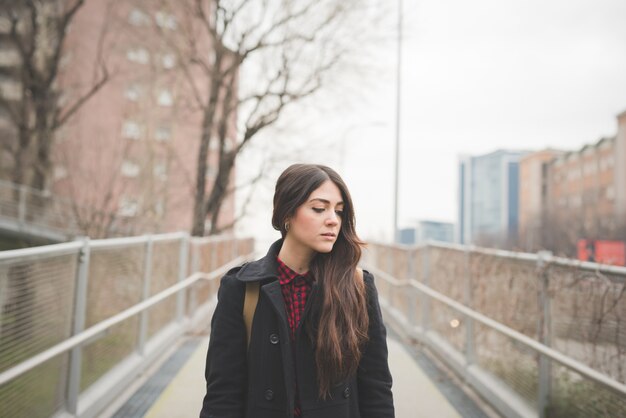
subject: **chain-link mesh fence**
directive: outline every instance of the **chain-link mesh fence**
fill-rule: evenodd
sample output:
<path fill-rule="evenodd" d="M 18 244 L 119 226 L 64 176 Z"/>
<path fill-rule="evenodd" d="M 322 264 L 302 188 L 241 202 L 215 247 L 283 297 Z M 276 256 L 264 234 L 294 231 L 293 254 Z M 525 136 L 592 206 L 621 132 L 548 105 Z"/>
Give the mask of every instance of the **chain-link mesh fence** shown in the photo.
<path fill-rule="evenodd" d="M 23 186 L 0 180 L 0 217 L 4 217 L 22 223 L 47 228 L 54 230 L 70 232 L 68 234 L 76 234 L 78 230 L 75 219 L 72 215 L 73 205 L 70 200 L 54 196 L 49 193 Z"/>
<path fill-rule="evenodd" d="M 251 254 L 254 240 L 226 238 L 189 239 L 184 233 L 159 236 L 79 242 L 22 250 L 0 252 L 0 374 L 66 340 L 73 335 L 111 318 L 149 298 L 166 290 L 196 271 L 211 272 L 240 256 Z M 146 309 L 110 327 L 78 346 L 80 356 L 78 389 L 80 393 L 95 385 L 131 354 L 142 353 L 142 346 L 170 325 L 178 323 L 178 315 L 193 315 L 193 310 L 214 300 L 219 280 L 200 280 L 185 290 L 186 299 L 175 293 Z M 30 418 L 49 417 L 67 408 L 72 376 L 69 350 L 64 352 L 0 385 L 0 418 L 26 417 Z"/>
<path fill-rule="evenodd" d="M 626 270 L 555 258 L 545 254 L 523 254 L 450 245 L 429 245 L 416 248 L 370 244 L 363 261 L 400 280 L 410 278 L 520 333 L 554 349 L 619 382 L 626 382 Z M 467 363 L 478 365 L 511 389 L 533 409 L 546 407 L 545 417 L 614 417 L 626 410 L 623 397 L 551 360 L 542 363 L 536 351 L 488 326 L 474 322 L 443 302 L 425 296 L 407 286 L 400 288 L 385 280 L 376 280 L 381 296 L 415 328 L 432 330 L 458 353 L 464 356 Z M 540 389 L 541 373 L 547 373 L 549 382 Z M 542 395 L 548 399 L 545 406 L 540 399 Z"/>
<path fill-rule="evenodd" d="M 0 260 L 0 373 L 17 364 L 62 341 L 70 336 L 72 331 L 72 311 L 78 251 L 77 245 L 74 249 L 35 257 L 31 256 L 12 258 Z M 67 377 L 67 354 L 50 360 L 7 384 L 0 386 L 0 418 L 11 418 L 20 416 L 37 418 L 50 416 L 50 412 L 58 409 L 64 403 L 64 393 L 58 389 L 64 387 Z"/>

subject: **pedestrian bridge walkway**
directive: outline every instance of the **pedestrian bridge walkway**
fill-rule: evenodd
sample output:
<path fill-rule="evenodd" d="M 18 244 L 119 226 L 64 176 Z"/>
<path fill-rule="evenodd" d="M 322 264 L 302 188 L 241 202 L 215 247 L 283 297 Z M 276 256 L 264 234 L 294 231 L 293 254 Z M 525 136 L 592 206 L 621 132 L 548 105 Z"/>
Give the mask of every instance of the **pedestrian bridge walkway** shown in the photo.
<path fill-rule="evenodd" d="M 622 417 L 626 408 L 626 329 L 622 324 L 626 314 L 626 269 L 563 259 L 544 254 L 527 254 L 431 243 L 413 248 L 370 243 L 363 257 L 363 267 L 374 274 L 389 338 L 397 417 L 485 416 L 471 399 L 479 399 L 500 415 L 510 417 Z M 203 375 L 208 326 L 220 278 L 230 268 L 254 257 L 252 240 L 228 237 L 192 238 L 183 233 L 148 236 L 78 241 L 0 253 L 0 418 L 177 416 L 196 416 L 204 390 Z M 464 395 L 453 382 L 462 382 L 470 396 Z"/>
<path fill-rule="evenodd" d="M 177 418 L 198 417 L 205 388 L 203 372 L 208 339 L 204 338 L 194 344 L 193 340 L 184 345 L 181 350 L 188 352 L 188 356 L 177 371 L 172 374 L 172 362 L 161 367 L 128 399 L 123 399 L 124 403 L 120 406 L 115 404 L 104 415 L 131 418 Z M 419 365 L 407 349 L 397 339 L 389 338 L 389 351 L 390 365 L 394 379 L 393 391 L 395 400 L 396 414 L 397 418 L 426 417 L 456 418 L 461 416 L 455 407 L 443 395 L 429 376 Z M 458 395 L 455 403 L 464 402 L 463 407 L 465 411 L 473 408 L 473 416 L 485 416 L 476 407 Z M 166 379 L 172 375 L 171 381 Z M 179 353 L 174 353 L 173 358 Z"/>

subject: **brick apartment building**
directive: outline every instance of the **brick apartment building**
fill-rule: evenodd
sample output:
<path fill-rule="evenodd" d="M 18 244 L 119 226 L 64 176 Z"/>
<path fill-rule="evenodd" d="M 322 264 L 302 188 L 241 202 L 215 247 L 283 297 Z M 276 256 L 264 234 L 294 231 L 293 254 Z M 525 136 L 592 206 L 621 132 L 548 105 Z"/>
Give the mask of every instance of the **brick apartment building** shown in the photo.
<path fill-rule="evenodd" d="M 164 37 L 175 39 L 178 32 L 186 29 L 176 9 L 161 9 L 158 2 L 136 0 L 127 2 L 87 1 L 73 19 L 64 46 L 58 81 L 62 104 L 71 103 L 93 85 L 102 64 L 106 65 L 110 78 L 98 92 L 57 132 L 53 157 L 54 165 L 49 189 L 55 194 L 68 197 L 76 202 L 85 229 L 92 235 L 101 235 L 104 230 L 123 225 L 139 225 L 135 232 L 160 232 L 191 229 L 197 166 L 197 155 L 201 133 L 202 113 L 194 104 L 190 87 L 179 65 L 180 55 Z M 231 223 L 234 217 L 234 198 L 232 193 L 222 205 L 219 222 L 222 226 Z M 208 190 L 216 174 L 217 153 L 215 140 L 208 158 L 210 168 L 206 174 Z M 209 39 L 198 38 L 196 44 L 210 56 L 211 50 Z M 198 91 L 207 91 L 207 79 L 198 76 L 195 80 Z M 228 141 L 235 141 L 235 117 L 229 123 Z"/>
<path fill-rule="evenodd" d="M 576 151 L 565 152 L 546 150 L 531 154 L 520 162 L 520 179 L 522 192 L 520 196 L 520 227 L 521 245 L 528 250 L 536 250 L 542 248 L 552 249 L 558 252 L 572 254 L 578 239 L 620 239 L 626 224 L 626 111 L 617 116 L 618 129 L 617 136 L 604 138 L 594 144 L 588 145 Z"/>
<path fill-rule="evenodd" d="M 10 24 L 8 20 L 0 18 L 0 98 L 10 104 L 17 103 L 21 98 L 21 91 L 16 72 L 19 65 L 19 55 L 17 50 L 10 44 L 9 39 Z M 0 149 L 0 179 L 10 179 L 12 166 L 11 155 L 6 151 L 6 147 L 16 139 L 17 132 L 11 122 L 8 108 L 3 103 L 0 107 Z"/>
<path fill-rule="evenodd" d="M 541 150 L 520 158 L 520 195 L 519 206 L 519 239 L 522 246 L 527 249 L 538 250 L 542 241 L 542 224 L 545 223 L 547 214 L 545 212 L 548 202 L 548 180 L 547 171 L 551 161 L 565 152 L 552 149 Z"/>

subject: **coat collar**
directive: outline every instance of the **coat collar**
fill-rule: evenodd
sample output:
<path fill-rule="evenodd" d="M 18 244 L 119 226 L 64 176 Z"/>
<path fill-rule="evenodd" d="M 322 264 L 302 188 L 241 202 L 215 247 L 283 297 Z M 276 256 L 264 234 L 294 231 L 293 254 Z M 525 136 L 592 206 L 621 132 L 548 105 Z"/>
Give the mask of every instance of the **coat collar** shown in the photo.
<path fill-rule="evenodd" d="M 283 243 L 283 239 L 279 239 L 271 245 L 266 255 L 260 259 L 246 264 L 240 269 L 236 275 L 237 279 L 244 282 L 260 281 L 268 279 L 278 280 L 277 271 L 278 267 L 277 258 Z"/>

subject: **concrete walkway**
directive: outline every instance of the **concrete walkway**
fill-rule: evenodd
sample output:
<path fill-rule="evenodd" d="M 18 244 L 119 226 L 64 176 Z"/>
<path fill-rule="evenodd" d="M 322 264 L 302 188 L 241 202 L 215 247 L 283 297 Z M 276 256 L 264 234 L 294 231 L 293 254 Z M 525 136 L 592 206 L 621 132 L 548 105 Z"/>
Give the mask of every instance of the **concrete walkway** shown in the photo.
<path fill-rule="evenodd" d="M 394 339 L 388 338 L 390 368 L 394 380 L 393 389 L 396 412 L 396 418 L 455 418 L 460 416 L 402 345 Z M 205 389 L 205 385 L 203 373 L 208 340 L 207 338 L 198 347 L 186 363 L 146 414 L 146 418 L 181 418 L 198 417 Z"/>

